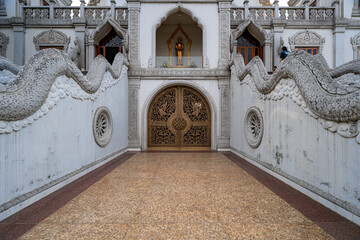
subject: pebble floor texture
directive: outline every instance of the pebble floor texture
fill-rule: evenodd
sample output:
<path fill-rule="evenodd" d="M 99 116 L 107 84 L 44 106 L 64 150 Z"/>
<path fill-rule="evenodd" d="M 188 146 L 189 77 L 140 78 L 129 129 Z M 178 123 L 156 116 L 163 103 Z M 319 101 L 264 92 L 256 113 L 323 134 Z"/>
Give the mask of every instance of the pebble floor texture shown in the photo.
<path fill-rule="evenodd" d="M 138 153 L 112 171 L 20 237 L 20 239 L 334 239 L 322 229 L 222 154 L 209 153 Z"/>

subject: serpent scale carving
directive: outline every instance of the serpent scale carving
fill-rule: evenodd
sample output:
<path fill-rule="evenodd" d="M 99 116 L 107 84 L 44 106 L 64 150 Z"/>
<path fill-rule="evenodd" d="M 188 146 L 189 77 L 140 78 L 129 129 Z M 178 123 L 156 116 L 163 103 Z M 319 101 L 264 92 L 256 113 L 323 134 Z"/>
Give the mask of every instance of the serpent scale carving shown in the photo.
<path fill-rule="evenodd" d="M 109 72 L 114 79 L 119 78 L 122 71 L 123 65 L 129 66 L 127 61 L 121 53 L 116 55 L 113 65 L 110 65 L 102 55 L 97 56 L 92 63 L 88 73 L 85 77 L 74 63 L 70 59 L 66 53 L 55 49 L 45 49 L 34 54 L 21 69 L 7 60 L 3 58 L 0 59 L 0 67 L 18 75 L 14 79 L 11 83 L 2 86 L 0 93 L 0 121 L 15 121 L 23 119 L 33 114 L 42 107 L 45 102 L 56 79 L 60 76 L 64 75 L 75 80 L 80 87 L 86 92 L 91 94 L 96 92 L 100 86 L 105 72 Z"/>
<path fill-rule="evenodd" d="M 231 69 L 241 82 L 247 75 L 251 75 L 255 85 L 258 91 L 263 94 L 268 94 L 273 91 L 282 78 L 290 78 L 294 80 L 307 106 L 318 116 L 324 119 L 337 122 L 347 122 L 360 120 L 360 60 L 355 60 L 347 63 L 334 69 L 329 69 L 325 60 L 318 56 L 313 56 L 303 51 L 298 50 L 290 54 L 284 61 L 280 63 L 278 68 L 271 76 L 267 73 L 262 61 L 259 57 L 255 57 L 249 64 L 245 66 L 241 55 L 234 52 Z"/>

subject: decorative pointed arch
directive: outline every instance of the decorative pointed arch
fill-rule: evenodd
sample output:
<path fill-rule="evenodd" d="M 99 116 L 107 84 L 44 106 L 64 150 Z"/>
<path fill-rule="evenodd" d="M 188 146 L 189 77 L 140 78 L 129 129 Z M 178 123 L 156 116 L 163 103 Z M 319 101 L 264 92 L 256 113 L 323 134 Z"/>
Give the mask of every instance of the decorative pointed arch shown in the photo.
<path fill-rule="evenodd" d="M 104 20 L 93 32 L 90 36 L 90 40 L 91 38 L 94 42 L 94 44 L 98 44 L 100 40 L 108 34 L 111 30 L 112 28 L 122 39 L 126 40 L 126 37 L 127 31 L 123 28 L 112 18 L 109 17 L 105 19 Z"/>
<path fill-rule="evenodd" d="M 236 30 L 233 31 L 232 36 L 232 44 L 233 46 L 236 45 L 236 41 L 244 32 L 247 29 L 260 43 L 262 46 L 267 40 L 271 40 L 271 34 L 269 34 L 263 29 L 261 25 L 259 25 L 255 22 L 253 18 L 249 18 L 244 22 L 240 24 L 239 25 Z"/>
<path fill-rule="evenodd" d="M 167 20 L 169 16 L 179 11 L 191 17 L 191 18 L 198 26 L 202 31 L 202 49 L 203 59 L 207 59 L 207 40 L 206 42 L 207 31 L 206 24 L 198 17 L 197 16 L 193 11 L 183 6 L 182 2 L 178 2 L 176 7 L 170 7 L 167 11 L 166 10 L 164 15 L 159 18 L 155 23 L 152 28 L 152 59 L 155 59 L 156 55 L 156 33 L 158 29 L 162 24 L 163 22 Z M 154 68 L 155 61 L 152 62 Z"/>

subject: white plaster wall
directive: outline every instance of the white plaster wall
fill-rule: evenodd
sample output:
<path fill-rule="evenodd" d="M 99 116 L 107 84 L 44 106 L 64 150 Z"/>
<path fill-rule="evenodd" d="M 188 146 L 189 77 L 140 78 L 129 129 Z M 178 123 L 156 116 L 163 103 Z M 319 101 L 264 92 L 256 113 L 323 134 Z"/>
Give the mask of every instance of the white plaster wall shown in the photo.
<path fill-rule="evenodd" d="M 161 18 L 165 17 L 169 12 L 178 6 L 174 3 L 165 4 L 149 3 L 141 3 L 140 20 L 140 59 L 142 67 L 147 67 L 147 65 L 149 58 L 155 59 L 156 52 L 155 50 L 156 46 L 155 42 L 156 30 L 155 26 L 160 22 Z M 219 38 L 218 34 L 219 30 L 218 23 L 218 5 L 213 3 L 209 4 L 199 4 L 183 3 L 183 7 L 191 11 L 200 23 L 204 25 L 203 34 L 203 55 L 208 57 L 211 68 L 217 68 L 219 52 Z"/>
<path fill-rule="evenodd" d="M 5 4 L 6 8 L 7 16 L 1 16 L 0 18 L 6 18 L 15 17 L 16 15 L 16 11 L 17 1 L 11 0 L 5 0 Z"/>
<path fill-rule="evenodd" d="M 356 0 L 344 0 L 342 4 L 343 4 L 344 13 L 343 13 L 345 18 L 351 18 L 352 11 L 354 6 L 354 1 L 358 1 Z"/>
<path fill-rule="evenodd" d="M 269 100 L 260 100 L 247 84 L 242 85 L 233 78 L 231 81 L 231 94 L 232 98 L 231 113 L 231 137 L 230 146 L 237 152 L 253 159 L 257 159 L 260 163 L 271 171 L 275 169 L 303 181 L 303 183 L 308 184 L 319 189 L 325 193 L 336 197 L 353 205 L 360 209 L 360 163 L 359 159 L 360 153 L 360 146 L 354 138 L 345 138 L 324 129 L 318 120 L 314 119 L 288 97 L 282 99 L 277 101 Z M 244 121 L 247 110 L 252 106 L 256 106 L 261 110 L 264 120 L 264 133 L 260 146 L 255 149 L 249 146 L 244 134 Z M 352 215 L 349 218 L 360 223 L 360 218 Z"/>
<path fill-rule="evenodd" d="M 158 88 L 160 87 L 173 84 L 177 82 L 181 85 L 186 81 L 186 82 L 196 86 L 200 87 L 200 89 L 195 87 L 195 89 L 201 93 L 206 97 L 207 95 L 211 97 L 212 101 L 208 102 L 209 106 L 214 105 L 215 112 L 211 115 L 217 119 L 213 119 L 215 122 L 215 126 L 212 126 L 212 146 L 215 148 L 212 150 L 216 150 L 218 140 L 216 136 L 220 136 L 220 129 L 219 110 L 220 94 L 217 80 L 172 80 L 173 81 L 165 80 L 142 80 L 140 84 L 139 97 L 139 109 L 138 114 L 140 120 L 138 124 L 139 124 L 140 141 L 142 144 L 144 141 L 144 135 L 147 127 L 142 124 L 144 124 L 143 120 L 147 119 L 146 104 L 149 99 L 157 94 L 153 95 Z M 141 146 L 144 151 L 144 144 Z M 205 92 L 201 91 L 201 87 L 205 91 Z"/>
<path fill-rule="evenodd" d="M 14 40 L 13 29 L 11 28 L 2 28 L 1 27 L 0 32 L 4 34 L 8 37 L 9 37 L 9 42 L 7 46 L 6 54 L 6 58 L 12 61 L 13 63 L 14 59 Z"/>
<path fill-rule="evenodd" d="M 335 49 L 333 47 L 333 36 L 332 29 L 314 29 L 308 28 L 309 31 L 312 31 L 317 33 L 321 36 L 325 38 L 325 42 L 323 46 L 322 54 L 327 61 L 330 68 L 332 68 L 334 63 L 334 53 Z M 305 31 L 305 29 L 287 29 L 289 28 L 285 29 L 283 34 L 282 37 L 284 41 L 284 45 L 287 46 L 288 50 L 291 51 L 289 42 L 289 38 L 290 38 L 294 35 L 299 32 Z M 351 48 L 346 47 L 346 52 L 350 52 Z"/>
<path fill-rule="evenodd" d="M 26 43 L 25 50 L 25 62 L 36 52 L 35 45 L 33 42 L 33 38 L 37 36 L 39 34 L 44 31 L 48 31 L 52 28 L 27 28 L 26 30 L 25 37 L 25 45 Z M 74 46 L 74 42 L 76 35 L 76 33 L 73 28 L 53 28 L 53 29 L 61 32 L 65 34 L 69 37 L 70 35 L 70 42 L 68 50 L 69 50 L 71 46 Z"/>
<path fill-rule="evenodd" d="M 17 197 L 47 184 L 98 160 L 102 159 L 128 147 L 128 83 L 126 72 L 117 84 L 101 93 L 98 98 L 93 101 L 89 100 L 78 100 L 68 96 L 62 100 L 45 115 L 19 131 L 0 135 L 0 205 Z M 113 120 L 113 133 L 110 142 L 103 148 L 98 146 L 94 139 L 92 126 L 94 113 L 99 106 L 105 106 L 110 110 Z M 12 214 L 25 206 L 21 203 L 0 214 L 0 220 Z M 27 206 L 36 200 L 36 196 L 27 201 Z M 75 175 L 76 179 L 84 173 L 80 172 Z M 106 73 L 104 78 L 111 78 L 110 74 Z M 55 190 L 49 190 L 48 194 Z M 99 163 L 96 167 L 103 164 Z"/>

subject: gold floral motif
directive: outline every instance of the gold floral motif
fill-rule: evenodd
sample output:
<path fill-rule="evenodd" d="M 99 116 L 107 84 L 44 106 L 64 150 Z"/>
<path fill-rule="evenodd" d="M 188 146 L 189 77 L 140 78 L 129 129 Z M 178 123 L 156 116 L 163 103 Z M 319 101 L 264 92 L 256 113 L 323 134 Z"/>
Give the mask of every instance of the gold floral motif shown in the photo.
<path fill-rule="evenodd" d="M 210 149 L 211 143 L 211 116 L 210 109 L 204 97 L 197 91 L 188 87 L 182 86 L 175 86 L 173 87 L 169 87 L 158 94 L 150 105 L 148 117 L 148 148 L 150 149 L 180 149 L 179 150 L 199 148 L 206 149 Z"/>

